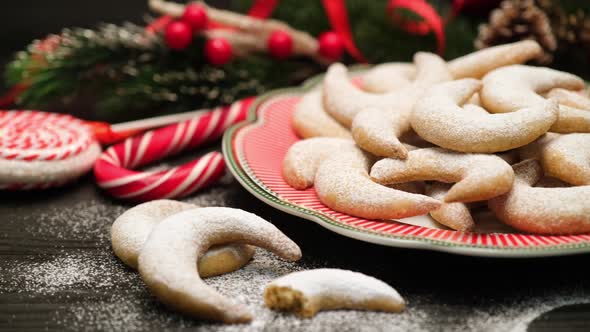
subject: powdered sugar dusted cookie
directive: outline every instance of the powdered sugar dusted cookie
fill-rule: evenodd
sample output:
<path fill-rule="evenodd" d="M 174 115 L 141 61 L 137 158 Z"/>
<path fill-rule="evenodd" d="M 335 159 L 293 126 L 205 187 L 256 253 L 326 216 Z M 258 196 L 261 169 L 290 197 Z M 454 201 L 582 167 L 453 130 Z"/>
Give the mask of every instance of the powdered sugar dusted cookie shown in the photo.
<path fill-rule="evenodd" d="M 375 163 L 371 169 L 371 177 L 379 183 L 386 184 L 425 180 L 435 180 L 447 183 L 457 182 L 445 196 L 445 202 L 468 202 L 486 200 L 505 193 L 511 189 L 514 178 L 514 174 L 510 165 L 500 158 L 494 155 L 480 154 L 469 154 L 459 153 L 439 148 L 427 148 L 410 151 L 406 160 L 386 158 Z"/>
<path fill-rule="evenodd" d="M 299 101 L 293 114 L 293 126 L 297 134 L 302 138 L 321 137 L 332 137 L 351 138 L 350 131 L 335 120 L 325 111 L 323 106 L 321 89 L 316 89 L 303 95 L 300 101 Z"/>
<path fill-rule="evenodd" d="M 402 158 L 406 157 L 407 151 L 399 140 L 400 136 L 410 130 L 410 115 L 416 101 L 428 87 L 435 83 L 447 81 L 451 79 L 444 60 L 433 54 L 420 52 L 415 55 L 414 60 L 416 67 L 416 78 L 410 85 L 401 90 L 397 101 L 387 107 L 373 108 L 367 108 L 358 113 L 354 118 L 351 129 L 354 140 L 361 148 L 378 156 Z"/>
<path fill-rule="evenodd" d="M 348 71 L 346 67 L 340 63 L 336 63 L 329 67 L 322 84 L 323 103 L 325 111 L 346 127 L 350 127 L 355 116 L 363 109 L 372 107 L 377 108 L 387 107 L 397 102 L 399 98 L 399 92 L 394 92 L 382 94 L 376 94 L 363 91 L 352 83 L 348 76 Z"/>
<path fill-rule="evenodd" d="M 365 150 L 377 156 L 389 157 L 406 158 L 408 151 L 400 141 L 399 137 L 410 130 L 410 107 L 405 107 L 405 110 L 393 111 L 385 111 L 381 109 L 373 108 L 366 109 L 355 116 L 351 128 L 354 140 L 357 144 Z"/>
<path fill-rule="evenodd" d="M 178 212 L 198 208 L 195 205 L 172 200 L 155 200 L 138 205 L 128 210 L 116 219 L 111 228 L 111 239 L 114 252 L 124 263 L 137 270 L 137 259 L 144 244 L 154 227 L 166 218 Z M 245 265 L 253 256 L 255 248 L 244 244 L 228 244 L 209 249 L 198 261 L 198 269 L 201 277 L 206 277 L 218 275 L 234 271 Z"/>
<path fill-rule="evenodd" d="M 506 194 L 493 199 L 487 203 L 490 208 L 501 221 L 521 231 L 539 234 L 578 234 L 590 232 L 590 206 L 588 199 L 590 192 L 590 186 L 582 186 L 563 188 L 550 188 L 532 187 L 544 175 L 540 165 L 536 160 L 528 159 L 513 166 L 516 176 L 515 182 L 511 191 Z"/>
<path fill-rule="evenodd" d="M 389 219 L 402 218 L 424 214 L 440 206 L 440 201 L 423 195 L 414 194 L 386 187 L 372 181 L 368 173 L 374 158 L 355 146 L 345 149 L 341 149 L 321 162 L 316 174 L 314 182 L 315 189 L 319 199 L 326 205 L 334 210 L 354 216 L 371 219 Z"/>
<path fill-rule="evenodd" d="M 308 318 L 312 317 L 318 312 L 324 310 L 347 309 L 380 311 L 389 312 L 399 312 L 405 309 L 405 301 L 394 288 L 379 280 L 361 273 L 338 269 L 325 269 L 319 269 L 295 272 L 279 278 L 268 284 L 265 289 L 264 296 L 267 307 L 276 310 L 294 311 L 299 316 Z"/>
<path fill-rule="evenodd" d="M 449 62 L 449 69 L 455 79 L 468 78 L 480 78 L 492 70 L 505 66 L 524 63 L 527 61 L 535 58 L 542 54 L 542 47 L 535 41 L 527 40 L 491 47 L 480 50 L 455 59 Z"/>
<path fill-rule="evenodd" d="M 289 185 L 296 189 L 302 190 L 312 186 L 318 168 L 321 162 L 329 156 L 343 149 L 352 149 L 355 145 L 352 140 L 337 138 L 318 137 L 299 141 L 292 145 L 287 152 L 283 161 L 282 175 L 285 180 Z"/>
<path fill-rule="evenodd" d="M 588 95 L 583 90 L 575 91 L 568 90 L 560 88 L 556 88 L 551 90 L 546 94 L 546 98 L 553 98 L 557 100 L 559 104 L 582 110 L 590 111 L 590 99 Z"/>
<path fill-rule="evenodd" d="M 475 227 L 475 223 L 469 210 L 469 209 L 465 203 L 457 202 L 452 203 L 444 203 L 437 209 L 430 211 L 430 216 L 438 222 L 455 230 L 465 232 L 473 231 Z M 443 200 L 452 185 L 436 182 L 426 186 L 426 193 L 427 195 L 436 199 Z"/>
<path fill-rule="evenodd" d="M 368 70 L 362 77 L 362 86 L 363 90 L 374 93 L 384 93 L 398 90 L 407 86 L 415 79 L 416 71 L 414 64 L 401 62 L 391 62 L 377 65 Z"/>
<path fill-rule="evenodd" d="M 542 99 L 539 103 L 505 114 L 490 114 L 473 105 L 471 110 L 462 109 L 461 105 L 481 88 L 481 83 L 473 79 L 463 79 L 439 84 L 430 89 L 415 105 L 411 118 L 412 128 L 424 139 L 439 146 L 461 152 L 483 152 L 487 153 L 505 151 L 526 145 L 542 135 L 557 121 L 558 106 L 556 101 Z"/>
<path fill-rule="evenodd" d="M 496 69 L 485 76 L 483 80 L 483 87 L 480 95 L 483 106 L 491 113 L 504 113 L 535 106 L 547 100 L 539 94 L 555 88 L 562 88 L 570 90 L 579 90 L 584 88 L 584 80 L 572 74 L 548 68 L 516 65 Z M 551 127 L 551 131 L 564 133 L 573 132 L 590 132 L 590 112 L 565 105 L 560 105 L 557 121 Z"/>
<path fill-rule="evenodd" d="M 202 281 L 195 263 L 211 246 L 231 242 L 247 243 L 268 249 L 284 259 L 294 261 L 300 259 L 301 253 L 299 247 L 272 224 L 253 214 L 237 209 L 218 207 L 209 207 L 187 210 L 174 214 L 156 225 L 142 248 L 138 261 L 138 269 L 143 280 L 156 297 L 166 304 L 180 311 L 198 318 L 220 321 L 227 323 L 245 323 L 252 319 L 250 312 L 244 305 L 238 304 L 217 292 Z"/>
<path fill-rule="evenodd" d="M 530 106 L 536 102 L 540 102 L 545 99 L 539 93 L 556 88 L 562 88 L 570 90 L 578 90 L 584 88 L 584 83 L 582 79 L 572 74 L 548 68 L 519 65 L 514 65 L 496 69 L 485 76 L 482 81 L 483 85 L 480 97 L 484 107 L 489 111 L 495 113 L 504 113 L 513 111 Z"/>
<path fill-rule="evenodd" d="M 403 102 L 409 99 L 410 95 L 416 96 L 423 92 L 411 85 L 395 91 L 379 94 L 366 92 L 354 85 L 348 76 L 348 71 L 346 67 L 340 63 L 336 63 L 329 67 L 322 85 L 324 109 L 333 117 L 345 126 L 350 127 L 354 118 L 357 114 L 365 109 L 372 108 L 388 110 L 394 110 Z M 431 66 L 432 70 L 429 75 L 423 76 L 420 82 L 424 84 L 439 82 L 441 77 L 445 75 L 449 75 L 445 65 L 443 66 Z M 437 60 L 444 63 L 438 56 L 428 53 L 420 52 L 415 55 L 415 60 L 422 58 L 426 64 Z"/>
<path fill-rule="evenodd" d="M 562 135 L 553 133 L 549 133 L 531 144 L 521 148 L 520 152 L 523 159 L 530 158 L 538 159 L 546 175 L 554 177 L 571 184 L 576 185 L 590 185 L 590 133 L 575 133 Z"/>

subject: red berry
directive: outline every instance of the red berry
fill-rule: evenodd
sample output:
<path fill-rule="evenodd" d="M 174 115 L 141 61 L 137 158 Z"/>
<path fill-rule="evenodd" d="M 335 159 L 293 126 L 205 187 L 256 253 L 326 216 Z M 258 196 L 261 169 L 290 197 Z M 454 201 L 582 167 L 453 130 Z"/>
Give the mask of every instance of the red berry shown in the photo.
<path fill-rule="evenodd" d="M 291 36 L 287 33 L 283 31 L 279 30 L 272 32 L 268 39 L 267 46 L 271 55 L 279 59 L 284 59 L 289 57 L 292 53 L 293 45 L 293 41 Z"/>
<path fill-rule="evenodd" d="M 214 38 L 208 40 L 205 44 L 205 55 L 209 62 L 214 65 L 220 66 L 225 64 L 229 62 L 233 55 L 232 47 L 230 43 L 226 39 L 222 38 Z"/>
<path fill-rule="evenodd" d="M 182 50 L 186 48 L 191 43 L 192 39 L 192 33 L 191 29 L 189 25 L 181 21 L 173 21 L 166 27 L 164 36 L 166 44 L 172 49 L 178 50 Z"/>
<path fill-rule="evenodd" d="M 195 31 L 199 31 L 205 29 L 207 25 L 208 19 L 207 13 L 205 8 L 201 5 L 197 4 L 190 4 L 185 7 L 185 11 L 181 17 L 181 21 L 182 21 L 189 25 Z"/>
<path fill-rule="evenodd" d="M 322 33 L 319 37 L 319 53 L 324 56 L 330 59 L 335 60 L 340 59 L 343 53 L 344 49 L 344 45 L 341 37 L 337 33 L 330 31 Z"/>

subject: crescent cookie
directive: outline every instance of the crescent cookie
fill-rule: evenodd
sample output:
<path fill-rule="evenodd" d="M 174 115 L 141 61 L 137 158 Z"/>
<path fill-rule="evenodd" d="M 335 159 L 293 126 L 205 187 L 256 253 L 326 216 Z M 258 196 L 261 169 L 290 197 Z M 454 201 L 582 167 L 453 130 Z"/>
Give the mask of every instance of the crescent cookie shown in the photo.
<path fill-rule="evenodd" d="M 407 150 L 399 140 L 400 136 L 410 130 L 410 115 L 416 101 L 426 88 L 435 83 L 447 81 L 451 79 L 444 61 L 436 55 L 427 53 L 417 53 L 415 57 L 416 69 L 416 80 L 406 89 L 401 89 L 397 102 L 386 107 L 374 108 L 366 108 L 355 116 L 351 127 L 353 139 L 363 149 L 377 156 L 403 158 L 407 157 Z"/>
<path fill-rule="evenodd" d="M 112 247 L 115 253 L 124 263 L 132 268 L 137 269 L 137 259 L 144 244 L 154 227 L 166 218 L 176 213 L 187 210 L 197 208 L 195 205 L 171 200 L 155 200 L 138 205 L 128 210 L 116 219 L 111 228 L 111 235 Z M 234 271 L 245 265 L 253 256 L 255 249 L 251 246 L 243 244 L 229 244 L 209 249 L 198 261 L 198 269 L 201 277 L 209 277 Z"/>
<path fill-rule="evenodd" d="M 342 149 L 322 161 L 317 171 L 314 181 L 315 190 L 320 201 L 332 209 L 350 215 L 370 219 L 391 219 L 402 218 L 424 214 L 439 207 L 441 203 L 437 200 L 424 195 L 414 194 L 386 187 L 372 181 L 368 173 L 374 158 L 357 147 L 352 148 Z"/>
<path fill-rule="evenodd" d="M 394 91 L 407 86 L 415 79 L 416 71 L 415 67 L 412 63 L 392 62 L 377 65 L 368 70 L 362 77 L 362 86 L 363 90 L 374 93 L 384 93 Z"/>
<path fill-rule="evenodd" d="M 449 61 L 448 66 L 450 71 L 455 79 L 468 78 L 480 78 L 494 69 L 510 65 L 526 63 L 525 62 L 535 58 L 542 54 L 542 48 L 536 41 L 528 40 L 486 48 Z"/>
<path fill-rule="evenodd" d="M 305 138 L 324 136 L 329 137 L 334 137 L 351 138 L 350 131 L 335 120 L 325 111 L 322 102 L 322 92 L 318 89 L 309 92 L 303 95 L 301 99 L 297 104 L 293 116 L 293 127 L 298 136 Z"/>
<path fill-rule="evenodd" d="M 590 232 L 590 206 L 588 199 L 590 192 L 590 186 L 584 186 L 561 188 L 545 188 L 532 186 L 541 178 L 543 172 L 538 162 L 532 159 L 528 159 L 513 166 L 516 176 L 515 182 L 511 192 L 493 199 L 488 202 L 489 207 L 501 221 L 521 231 L 539 234 L 578 234 Z"/>
<path fill-rule="evenodd" d="M 469 154 L 459 153 L 439 148 L 426 148 L 410 151 L 406 160 L 386 158 L 375 163 L 371 169 L 370 177 L 379 183 L 386 184 L 427 180 L 435 180 L 447 183 L 455 183 L 444 197 L 444 202 L 469 202 L 486 200 L 505 193 L 512 187 L 514 177 L 513 168 L 498 156 L 485 154 Z"/>
<path fill-rule="evenodd" d="M 352 149 L 356 146 L 352 140 L 337 138 L 318 137 L 299 141 L 292 145 L 287 152 L 283 160 L 282 169 L 282 174 L 285 181 L 292 187 L 296 189 L 302 190 L 312 186 L 318 168 L 321 162 L 329 156 L 343 149 Z"/>
<path fill-rule="evenodd" d="M 138 269 L 143 280 L 156 297 L 166 304 L 182 312 L 198 318 L 219 321 L 226 323 L 243 323 L 251 321 L 252 315 L 244 305 L 238 304 L 219 293 L 202 281 L 195 263 L 211 246 L 232 242 L 247 243 L 270 250 L 282 258 L 291 261 L 300 260 L 301 254 L 299 247 L 272 224 L 253 214 L 237 209 L 218 207 L 206 207 L 182 211 L 167 218 L 154 227 L 143 247 L 138 259 Z"/>
<path fill-rule="evenodd" d="M 444 203 L 437 209 L 430 211 L 429 213 L 432 218 L 441 224 L 458 231 L 465 232 L 472 232 L 475 228 L 475 223 L 469 210 L 469 209 L 465 203 L 457 202 L 452 203 Z M 438 182 L 436 182 L 426 186 L 426 194 L 431 197 L 436 199 L 443 200 L 451 187 L 450 185 Z"/>
<path fill-rule="evenodd" d="M 521 148 L 520 152 L 523 159 L 530 158 L 538 159 L 546 175 L 553 177 L 574 185 L 590 185 L 590 133 L 576 133 L 560 135 L 560 134 L 549 133 L 528 146 Z"/>
<path fill-rule="evenodd" d="M 573 91 L 557 88 L 547 93 L 545 97 L 556 99 L 560 105 L 560 120 L 552 127 L 552 131 L 564 133 L 575 132 L 590 132 L 590 98 L 579 91 Z"/>
<path fill-rule="evenodd" d="M 585 94 L 579 91 L 573 91 L 560 88 L 556 88 L 549 91 L 544 97 L 557 99 L 560 105 L 563 105 L 578 109 L 590 111 L 590 98 Z"/>
<path fill-rule="evenodd" d="M 290 273 L 273 281 L 266 286 L 264 296 L 266 306 L 275 310 L 292 311 L 301 317 L 310 318 L 320 311 L 325 310 L 345 309 L 366 310 L 389 312 L 402 312 L 405 308 L 405 301 L 394 288 L 380 280 L 360 273 L 346 270 L 324 268 Z"/>
<path fill-rule="evenodd" d="M 410 113 L 407 109 L 396 112 L 374 108 L 370 108 L 363 111 L 356 115 L 351 128 L 354 141 L 363 149 L 377 156 L 388 157 L 406 158 L 408 151 L 400 141 L 399 137 L 410 130 Z"/>
<path fill-rule="evenodd" d="M 473 79 L 464 79 L 439 84 L 430 89 L 415 105 L 411 118 L 411 127 L 424 139 L 439 146 L 457 151 L 466 152 L 491 153 L 509 150 L 526 145 L 545 133 L 557 120 L 558 106 L 556 101 L 545 100 L 530 107 L 504 114 L 489 114 L 476 105 L 472 105 L 467 109 L 462 109 L 461 105 L 480 89 L 482 83 Z"/>
<path fill-rule="evenodd" d="M 329 67 L 324 78 L 322 88 L 324 109 L 335 119 L 346 127 L 350 127 L 354 118 L 361 110 L 371 107 L 379 108 L 388 106 L 396 103 L 399 97 L 397 92 L 393 92 L 381 94 L 374 94 L 363 91 L 355 86 L 350 80 L 347 74 L 348 70 L 343 64 L 335 63 Z"/>
<path fill-rule="evenodd" d="M 584 80 L 572 74 L 547 68 L 518 65 L 514 65 L 497 69 L 487 74 L 483 80 L 483 86 L 480 96 L 483 106 L 492 113 L 505 113 L 528 107 L 536 106 L 546 100 L 540 93 L 556 88 L 562 88 L 570 90 L 579 90 L 584 88 Z M 558 119 L 551 128 L 551 131 L 564 133 L 573 132 L 590 132 L 590 112 L 565 105 L 560 105 Z"/>
<path fill-rule="evenodd" d="M 339 63 L 330 65 L 323 81 L 323 101 L 325 110 L 335 119 L 346 127 L 350 127 L 355 116 L 361 111 L 368 108 L 387 109 L 395 110 L 401 102 L 405 102 L 411 94 L 416 99 L 422 92 L 413 85 L 391 92 L 380 94 L 370 93 L 362 90 L 354 85 L 349 79 L 347 68 Z M 436 72 L 432 72 L 421 80 L 423 84 L 439 82 L 441 76 L 448 73 L 445 65 L 442 69 L 443 73 Z M 415 59 L 424 58 L 437 58 L 437 55 L 422 52 L 418 52 L 415 56 Z"/>

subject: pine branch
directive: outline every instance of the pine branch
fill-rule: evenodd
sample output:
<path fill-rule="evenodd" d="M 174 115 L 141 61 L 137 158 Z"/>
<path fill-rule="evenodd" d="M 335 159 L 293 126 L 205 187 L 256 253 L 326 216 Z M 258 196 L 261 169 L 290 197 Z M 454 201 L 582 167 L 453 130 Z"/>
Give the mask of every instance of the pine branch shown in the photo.
<path fill-rule="evenodd" d="M 58 37 L 58 45 L 52 50 L 44 50 L 40 41 L 32 43 L 26 52 L 19 53 L 6 72 L 6 81 L 13 85 L 24 81 L 31 85 L 19 98 L 18 103 L 28 108 L 70 108 L 80 105 L 80 100 L 91 96 L 94 114 L 85 114 L 86 117 L 110 120 L 122 120 L 139 116 L 146 116 L 145 112 L 165 112 L 184 111 L 200 107 L 210 107 L 232 102 L 237 99 L 258 94 L 275 87 L 296 84 L 294 74 L 305 67 L 315 72 L 319 70 L 318 65 L 306 60 L 295 59 L 278 63 L 266 55 L 252 56 L 235 61 L 221 68 L 209 65 L 202 54 L 204 40 L 197 38 L 188 49 L 182 52 L 172 51 L 163 45 L 161 36 L 146 34 L 143 27 L 131 24 L 120 26 L 108 24 L 100 26 L 97 30 L 79 29 L 65 29 Z"/>

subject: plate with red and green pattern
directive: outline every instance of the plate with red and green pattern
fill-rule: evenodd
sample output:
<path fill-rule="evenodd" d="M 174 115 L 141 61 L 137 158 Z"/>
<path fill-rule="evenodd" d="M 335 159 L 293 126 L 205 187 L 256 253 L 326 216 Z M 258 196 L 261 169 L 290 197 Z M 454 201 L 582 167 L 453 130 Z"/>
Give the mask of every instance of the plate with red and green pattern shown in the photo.
<path fill-rule="evenodd" d="M 497 221 L 492 214 L 485 209 L 473 212 L 477 226 L 475 231 L 467 233 L 452 230 L 437 223 L 427 215 L 397 220 L 369 220 L 348 215 L 335 211 L 324 205 L 318 198 L 313 187 L 306 190 L 297 190 L 289 186 L 284 180 L 281 173 L 283 159 L 289 147 L 300 139 L 293 130 L 291 121 L 295 106 L 303 94 L 313 87 L 320 79 L 317 78 L 300 87 L 273 91 L 261 96 L 252 104 L 247 121 L 238 124 L 226 131 L 223 141 L 223 152 L 229 169 L 242 186 L 255 196 L 271 206 L 290 214 L 312 221 L 336 233 L 359 240 L 387 246 L 441 251 L 456 254 L 495 257 L 535 257 L 577 254 L 590 252 L 590 234 L 554 236 L 527 234 L 519 232 Z"/>

